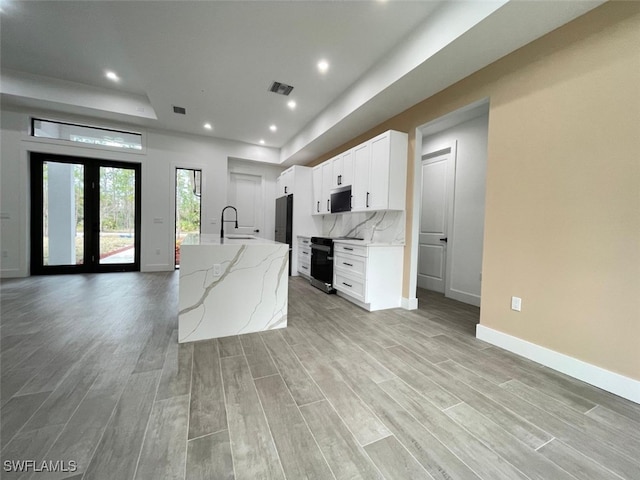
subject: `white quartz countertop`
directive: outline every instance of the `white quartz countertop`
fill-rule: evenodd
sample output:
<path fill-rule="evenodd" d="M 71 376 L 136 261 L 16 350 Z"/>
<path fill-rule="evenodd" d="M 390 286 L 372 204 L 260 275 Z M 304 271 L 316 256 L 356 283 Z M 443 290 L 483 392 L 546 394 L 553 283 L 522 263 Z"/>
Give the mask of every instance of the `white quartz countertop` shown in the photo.
<path fill-rule="evenodd" d="M 314 234 L 315 235 L 297 235 L 298 238 L 310 238 L 315 236 L 320 237 L 325 237 L 332 238 L 335 243 L 339 243 L 371 247 L 377 247 L 400 246 L 405 246 L 405 242 L 373 242 L 366 240 L 347 239 Z"/>
<path fill-rule="evenodd" d="M 343 244 L 356 245 L 370 247 L 378 247 L 399 246 L 404 246 L 404 243 L 392 242 L 372 242 L 364 240 L 358 240 L 338 239 L 334 239 L 334 243 L 339 243 Z"/>
<path fill-rule="evenodd" d="M 229 233 L 227 237 L 226 233 L 224 240 L 221 239 L 220 235 L 214 234 L 200 234 L 202 235 L 191 234 L 187 235 L 181 245 L 184 246 L 211 245 L 286 245 L 279 242 L 263 238 L 250 235 L 242 235 Z"/>

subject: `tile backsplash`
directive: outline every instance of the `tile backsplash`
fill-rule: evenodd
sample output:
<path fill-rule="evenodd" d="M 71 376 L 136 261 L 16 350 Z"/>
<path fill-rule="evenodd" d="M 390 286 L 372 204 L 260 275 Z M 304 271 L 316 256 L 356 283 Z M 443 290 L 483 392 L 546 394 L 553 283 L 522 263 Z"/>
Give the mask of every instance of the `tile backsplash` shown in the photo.
<path fill-rule="evenodd" d="M 323 235 L 333 237 L 349 236 L 350 237 L 359 237 L 369 242 L 382 243 L 405 243 L 405 211 L 378 211 L 376 212 L 367 212 L 347 213 L 335 215 L 327 215 L 323 216 Z"/>

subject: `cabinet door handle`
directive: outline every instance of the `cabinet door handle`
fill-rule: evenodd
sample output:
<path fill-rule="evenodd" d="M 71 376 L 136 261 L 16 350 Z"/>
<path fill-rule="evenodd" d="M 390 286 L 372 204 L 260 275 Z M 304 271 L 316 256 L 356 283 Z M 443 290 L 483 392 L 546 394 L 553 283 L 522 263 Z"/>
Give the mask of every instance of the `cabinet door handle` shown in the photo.
<path fill-rule="evenodd" d="M 369 197 L 370 193 L 368 191 L 366 194 L 366 208 L 369 208 Z"/>
<path fill-rule="evenodd" d="M 317 205 L 317 213 L 319 213 L 319 203 L 320 203 L 318 200 Z"/>
<path fill-rule="evenodd" d="M 284 192 L 286 195 L 287 192 L 287 188 L 289 187 L 285 186 L 284 188 Z"/>
<path fill-rule="evenodd" d="M 342 184 L 342 175 L 338 175 L 337 178 L 337 184 L 340 185 Z"/>
<path fill-rule="evenodd" d="M 353 251 L 353 248 L 347 247 L 343 247 L 344 251 L 345 250 Z"/>
<path fill-rule="evenodd" d="M 327 211 L 330 211 L 330 199 L 327 199 Z"/>
<path fill-rule="evenodd" d="M 348 262 L 343 262 L 343 264 L 348 266 L 353 267 L 353 264 L 347 263 Z"/>
<path fill-rule="evenodd" d="M 353 287 L 352 285 L 345 282 L 342 282 L 342 284 L 346 286 L 351 288 Z"/>
<path fill-rule="evenodd" d="M 350 196 L 350 209 L 352 209 L 352 202 L 353 196 Z"/>
<path fill-rule="evenodd" d="M 302 253 L 306 255 L 310 254 L 308 253 L 310 252 L 303 251 Z"/>
<path fill-rule="evenodd" d="M 303 265 L 300 267 L 306 270 L 308 270 L 308 267 Z"/>

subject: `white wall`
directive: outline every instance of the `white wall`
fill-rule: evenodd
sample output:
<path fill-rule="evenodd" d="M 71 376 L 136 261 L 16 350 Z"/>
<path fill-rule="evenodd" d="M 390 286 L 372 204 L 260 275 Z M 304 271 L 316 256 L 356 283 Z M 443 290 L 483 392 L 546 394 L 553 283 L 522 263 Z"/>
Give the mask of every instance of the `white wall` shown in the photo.
<path fill-rule="evenodd" d="M 485 185 L 487 157 L 488 115 L 483 115 L 452 127 L 440 132 L 423 138 L 423 154 L 443 149 L 457 140 L 457 149 L 453 225 L 450 230 L 448 248 L 452 248 L 451 284 L 452 298 L 480 306 L 482 258 L 484 223 Z"/>
<path fill-rule="evenodd" d="M 83 117 L 50 115 L 45 112 L 3 110 L 1 118 L 0 183 L 0 211 L 2 220 L 0 225 L 1 277 L 26 277 L 29 273 L 29 175 L 28 171 L 29 151 L 92 158 L 99 158 L 138 163 L 142 165 L 141 271 L 164 271 L 174 269 L 174 211 L 175 167 L 202 168 L 202 233 L 216 233 L 219 228 L 219 213 L 226 203 L 228 158 L 258 159 L 269 162 L 278 162 L 278 150 L 270 148 L 212 138 L 141 129 Z M 142 152 L 124 152 L 102 147 L 74 145 L 68 142 L 28 137 L 29 115 L 132 131 L 141 131 L 145 137 L 145 147 Z"/>
<path fill-rule="evenodd" d="M 276 188 L 276 179 L 284 169 L 283 167 L 235 159 L 230 159 L 228 163 L 228 172 L 256 175 L 262 176 L 263 224 L 263 229 L 258 236 L 275 241 L 275 210 Z"/>

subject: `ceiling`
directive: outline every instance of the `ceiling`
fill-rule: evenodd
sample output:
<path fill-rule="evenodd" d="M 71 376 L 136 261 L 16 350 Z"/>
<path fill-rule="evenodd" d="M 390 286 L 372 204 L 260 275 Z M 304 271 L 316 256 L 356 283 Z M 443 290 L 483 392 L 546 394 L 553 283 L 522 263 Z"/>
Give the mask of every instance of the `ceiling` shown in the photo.
<path fill-rule="evenodd" d="M 266 1 L 0 1 L 1 90 L 3 106 L 14 105 L 89 116 L 125 124 L 240 141 L 278 148 L 282 164 L 307 162 L 534 39 L 596 6 L 602 1 L 538 2 L 508 1 Z M 288 97 L 267 91 L 273 80 L 295 87 Z M 330 63 L 327 73 L 318 72 L 317 63 L 323 58 Z M 117 73 L 117 83 L 105 77 L 107 69 Z M 186 115 L 173 114 L 173 106 L 186 107 Z M 286 106 L 290 99 L 296 100 L 295 110 Z M 204 123 L 211 123 L 212 130 L 204 130 Z"/>

